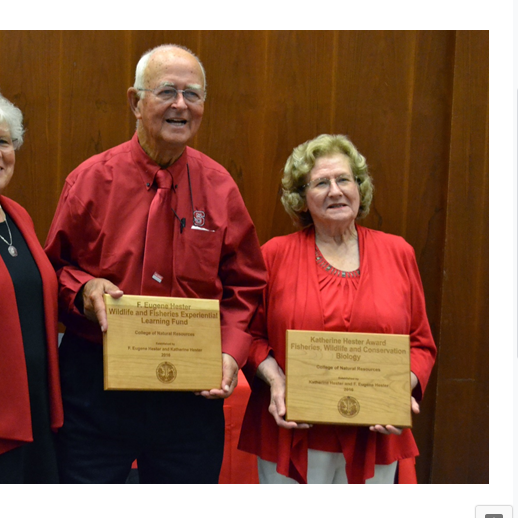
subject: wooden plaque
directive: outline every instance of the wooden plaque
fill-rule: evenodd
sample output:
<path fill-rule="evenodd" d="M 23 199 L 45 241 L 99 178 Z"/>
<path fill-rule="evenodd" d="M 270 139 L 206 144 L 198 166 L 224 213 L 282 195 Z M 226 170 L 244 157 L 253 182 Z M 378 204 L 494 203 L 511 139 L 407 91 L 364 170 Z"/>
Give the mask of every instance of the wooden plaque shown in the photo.
<path fill-rule="evenodd" d="M 409 335 L 325 332 L 300 331 L 288 330 L 286 340 L 286 390 L 287 420 L 299 422 L 353 425 L 392 425 L 403 428 L 412 426 L 411 413 L 410 348 Z"/>
<path fill-rule="evenodd" d="M 124 295 L 118 299 L 104 295 L 109 327 L 104 335 L 104 390 L 118 390 L 197 391 L 220 387 L 222 378 L 221 338 L 219 300 Z"/>

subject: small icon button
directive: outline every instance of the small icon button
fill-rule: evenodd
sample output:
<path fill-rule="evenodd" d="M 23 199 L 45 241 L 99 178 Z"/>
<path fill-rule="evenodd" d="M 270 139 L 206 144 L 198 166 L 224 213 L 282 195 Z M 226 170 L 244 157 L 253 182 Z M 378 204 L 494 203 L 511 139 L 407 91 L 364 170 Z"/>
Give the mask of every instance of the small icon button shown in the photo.
<path fill-rule="evenodd" d="M 476 514 L 475 518 L 512 518 L 513 514 L 512 506 L 506 505 L 483 505 L 479 506 L 476 506 Z"/>

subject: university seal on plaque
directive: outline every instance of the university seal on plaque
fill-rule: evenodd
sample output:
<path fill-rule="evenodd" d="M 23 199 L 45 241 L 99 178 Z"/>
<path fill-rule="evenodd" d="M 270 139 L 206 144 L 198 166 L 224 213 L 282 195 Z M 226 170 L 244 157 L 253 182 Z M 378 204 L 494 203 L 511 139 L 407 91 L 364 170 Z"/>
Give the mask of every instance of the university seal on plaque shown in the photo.
<path fill-rule="evenodd" d="M 355 416 L 359 413 L 360 407 L 358 400 L 351 396 L 347 396 L 340 399 L 338 403 L 338 410 L 342 416 L 350 418 Z"/>
<path fill-rule="evenodd" d="M 156 370 L 156 374 L 158 379 L 163 383 L 169 383 L 175 380 L 177 373 L 176 369 L 174 365 L 168 362 L 163 362 L 158 365 Z"/>

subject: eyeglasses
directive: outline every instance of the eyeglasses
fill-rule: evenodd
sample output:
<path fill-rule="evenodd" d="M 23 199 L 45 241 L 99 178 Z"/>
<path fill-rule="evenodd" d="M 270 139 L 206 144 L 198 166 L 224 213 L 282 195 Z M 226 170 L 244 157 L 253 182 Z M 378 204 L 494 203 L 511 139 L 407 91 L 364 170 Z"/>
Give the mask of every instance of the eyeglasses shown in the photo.
<path fill-rule="evenodd" d="M 154 89 L 137 88 L 138 91 L 149 91 L 163 102 L 172 102 L 176 100 L 179 93 L 181 93 L 186 103 L 191 104 L 199 104 L 205 101 L 205 92 L 191 88 L 182 90 L 176 88 L 174 85 L 165 83 Z"/>
<path fill-rule="evenodd" d="M 321 193 L 327 192 L 330 189 L 331 183 L 334 180 L 339 189 L 343 191 L 347 189 L 355 180 L 359 183 L 357 179 L 352 178 L 348 175 L 344 174 L 332 178 L 324 177 L 318 178 L 311 180 L 300 188 L 304 189 L 307 187 L 313 191 Z"/>

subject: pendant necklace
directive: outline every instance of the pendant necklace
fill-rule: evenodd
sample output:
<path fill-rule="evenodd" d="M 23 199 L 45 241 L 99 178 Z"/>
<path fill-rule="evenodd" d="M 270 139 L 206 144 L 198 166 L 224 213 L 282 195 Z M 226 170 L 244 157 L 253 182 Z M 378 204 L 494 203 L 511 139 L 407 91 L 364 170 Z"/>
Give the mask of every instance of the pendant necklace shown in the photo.
<path fill-rule="evenodd" d="M 8 230 L 10 241 L 9 243 L 1 234 L 0 237 L 8 246 L 8 250 L 9 254 L 13 257 L 16 257 L 18 254 L 17 249 L 12 245 L 13 241 L 11 232 L 7 219 L 7 214 L 5 217 L 5 222 Z M 3 211 L 2 207 L 0 205 L 0 210 L 2 210 Z"/>

